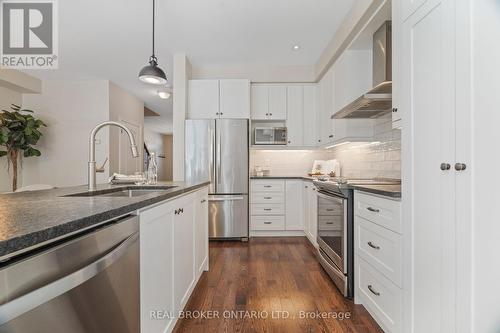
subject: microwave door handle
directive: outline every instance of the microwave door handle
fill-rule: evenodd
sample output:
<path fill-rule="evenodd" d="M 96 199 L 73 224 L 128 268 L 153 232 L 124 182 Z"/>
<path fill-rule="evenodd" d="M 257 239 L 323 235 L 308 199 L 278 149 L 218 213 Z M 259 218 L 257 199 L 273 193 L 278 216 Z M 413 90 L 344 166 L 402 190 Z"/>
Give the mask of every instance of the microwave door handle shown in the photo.
<path fill-rule="evenodd" d="M 78 270 L 39 288 L 12 300 L 0 306 L 0 325 L 20 316 L 38 306 L 48 302 L 53 299 L 81 285 L 97 275 L 115 262 L 124 255 L 129 248 L 139 239 L 139 233 L 135 233 L 122 241 L 110 252 L 88 265 Z"/>

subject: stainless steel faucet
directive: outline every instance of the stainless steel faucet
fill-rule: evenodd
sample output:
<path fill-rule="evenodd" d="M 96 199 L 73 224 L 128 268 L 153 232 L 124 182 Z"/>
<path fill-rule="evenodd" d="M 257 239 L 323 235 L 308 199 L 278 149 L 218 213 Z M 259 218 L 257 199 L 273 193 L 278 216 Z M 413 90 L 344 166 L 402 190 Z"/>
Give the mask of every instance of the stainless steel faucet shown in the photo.
<path fill-rule="evenodd" d="M 96 172 L 95 149 L 95 140 L 97 132 L 102 128 L 106 126 L 116 126 L 124 130 L 128 135 L 130 141 L 132 156 L 135 158 L 139 156 L 135 139 L 132 132 L 124 125 L 118 122 L 112 121 L 107 121 L 97 125 L 91 132 L 89 140 L 89 151 L 88 174 L 88 190 L 92 191 L 96 189 Z"/>

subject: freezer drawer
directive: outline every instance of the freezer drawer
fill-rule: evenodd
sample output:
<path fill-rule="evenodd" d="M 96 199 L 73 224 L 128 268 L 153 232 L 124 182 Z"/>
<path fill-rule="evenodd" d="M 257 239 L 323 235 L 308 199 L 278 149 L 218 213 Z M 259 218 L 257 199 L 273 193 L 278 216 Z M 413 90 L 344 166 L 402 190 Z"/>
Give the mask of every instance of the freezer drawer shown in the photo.
<path fill-rule="evenodd" d="M 248 195 L 209 195 L 209 238 L 248 238 Z"/>

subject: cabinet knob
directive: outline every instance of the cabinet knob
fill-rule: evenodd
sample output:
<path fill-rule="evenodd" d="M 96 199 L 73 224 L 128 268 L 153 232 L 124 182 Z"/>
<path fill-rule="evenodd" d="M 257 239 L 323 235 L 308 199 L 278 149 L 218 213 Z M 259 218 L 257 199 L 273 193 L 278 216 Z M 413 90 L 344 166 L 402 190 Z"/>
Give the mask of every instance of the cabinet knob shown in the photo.
<path fill-rule="evenodd" d="M 392 107 L 392 112 L 394 113 L 398 112 L 398 108 L 394 107 L 393 109 Z"/>
<path fill-rule="evenodd" d="M 269 113 L 266 113 L 266 116 L 269 116 Z"/>
<path fill-rule="evenodd" d="M 272 113 L 269 113 L 270 116 L 272 116 Z"/>
<path fill-rule="evenodd" d="M 288 143 L 289 144 L 292 142 L 289 140 Z"/>
<path fill-rule="evenodd" d="M 441 163 L 440 168 L 441 170 L 445 171 L 450 170 L 451 166 L 449 163 Z"/>
<path fill-rule="evenodd" d="M 223 115 L 222 111 L 221 113 L 220 111 L 220 115 Z"/>
<path fill-rule="evenodd" d="M 321 139 L 318 139 L 318 142 L 321 142 Z"/>
<path fill-rule="evenodd" d="M 462 163 L 456 163 L 455 166 L 454 165 L 456 171 L 464 171 L 466 168 L 466 164 Z"/>
<path fill-rule="evenodd" d="M 329 138 L 333 138 L 334 136 L 332 133 L 330 136 L 329 134 Z"/>
<path fill-rule="evenodd" d="M 204 199 L 200 201 L 202 202 L 200 203 L 205 203 L 206 201 L 206 199 Z"/>

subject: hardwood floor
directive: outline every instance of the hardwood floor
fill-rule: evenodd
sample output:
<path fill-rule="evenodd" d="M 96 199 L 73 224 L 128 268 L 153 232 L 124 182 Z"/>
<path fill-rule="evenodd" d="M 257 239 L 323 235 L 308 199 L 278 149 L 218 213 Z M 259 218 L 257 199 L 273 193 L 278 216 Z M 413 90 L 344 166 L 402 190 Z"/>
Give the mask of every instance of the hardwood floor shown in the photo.
<path fill-rule="evenodd" d="M 234 242 L 210 242 L 210 271 L 203 274 L 185 309 L 185 316 L 191 315 L 198 318 L 183 318 L 178 321 L 173 332 L 202 332 L 206 333 L 219 332 L 353 332 L 383 332 L 362 306 L 357 305 L 343 297 L 315 259 L 315 249 L 304 236 L 289 238 L 252 238 L 248 243 Z M 321 312 L 327 318 L 313 318 L 317 311 Z M 310 318 L 303 318 L 307 312 Z M 200 318 L 203 313 L 207 318 Z"/>

